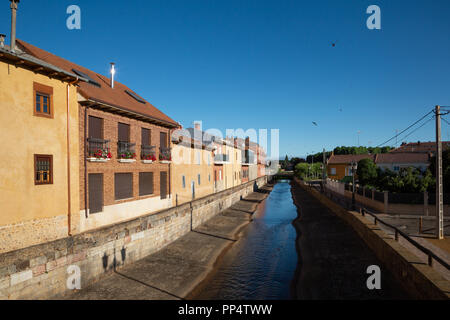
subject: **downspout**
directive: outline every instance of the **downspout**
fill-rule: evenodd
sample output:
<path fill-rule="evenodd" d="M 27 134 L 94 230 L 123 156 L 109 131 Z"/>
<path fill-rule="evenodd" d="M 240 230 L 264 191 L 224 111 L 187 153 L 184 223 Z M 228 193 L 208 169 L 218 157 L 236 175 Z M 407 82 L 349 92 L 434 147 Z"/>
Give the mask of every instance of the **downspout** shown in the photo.
<path fill-rule="evenodd" d="M 82 154 L 84 161 L 84 192 L 85 212 L 85 217 L 88 218 L 88 212 L 87 185 L 87 161 L 86 152 L 87 148 L 86 144 L 87 138 L 87 122 L 88 112 L 89 106 L 86 106 L 84 111 L 84 140 L 83 145 L 84 143 L 83 150 L 83 156 Z"/>
<path fill-rule="evenodd" d="M 171 186 L 171 170 L 173 159 L 171 152 L 172 152 L 171 143 L 172 145 L 171 129 L 169 129 L 169 138 L 168 136 L 169 141 L 168 145 L 170 149 L 170 157 L 171 161 L 169 163 L 169 173 L 168 178 L 169 194 L 172 199 Z M 173 199 L 172 200 L 173 202 Z"/>
<path fill-rule="evenodd" d="M 70 86 L 75 84 L 79 81 L 78 77 L 74 81 L 67 83 L 67 170 L 68 192 L 68 235 L 70 236 L 72 235 L 71 226 L 71 214 L 72 216 L 71 209 L 71 182 L 70 175 L 71 177 L 70 164 L 70 103 L 69 99 L 70 95 Z"/>

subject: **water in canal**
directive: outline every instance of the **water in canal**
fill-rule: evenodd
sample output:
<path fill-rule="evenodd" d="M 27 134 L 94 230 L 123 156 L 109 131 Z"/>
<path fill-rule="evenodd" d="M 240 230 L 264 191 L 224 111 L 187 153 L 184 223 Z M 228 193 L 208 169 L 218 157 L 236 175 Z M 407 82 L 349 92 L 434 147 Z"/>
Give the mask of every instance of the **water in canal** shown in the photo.
<path fill-rule="evenodd" d="M 275 186 L 268 198 L 261 203 L 253 216 L 254 221 L 245 228 L 239 241 L 225 254 L 224 258 L 217 271 L 194 299 L 291 299 L 290 288 L 298 260 L 295 246 L 296 238 L 296 232 L 291 222 L 297 217 L 297 210 L 292 200 L 289 181 L 280 181 Z"/>

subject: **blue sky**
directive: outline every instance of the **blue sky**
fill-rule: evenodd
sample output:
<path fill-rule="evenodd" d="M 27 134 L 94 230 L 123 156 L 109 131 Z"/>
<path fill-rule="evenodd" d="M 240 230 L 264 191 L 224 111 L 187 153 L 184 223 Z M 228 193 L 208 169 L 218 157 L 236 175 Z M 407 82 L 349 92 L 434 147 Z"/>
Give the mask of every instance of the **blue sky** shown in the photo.
<path fill-rule="evenodd" d="M 19 38 L 103 74 L 108 74 L 109 62 L 117 63 L 117 80 L 126 84 L 167 114 L 188 128 L 194 120 L 203 120 L 203 128 L 257 128 L 280 129 L 280 154 L 300 156 L 341 145 L 357 145 L 359 136 L 360 144 L 374 146 L 386 140 L 418 119 L 437 104 L 450 106 L 450 1 L 353 0 L 341 1 L 262 1 L 230 0 L 150 1 L 62 1 L 23 1 L 19 5 L 17 32 Z M 66 8 L 73 3 L 81 7 L 81 30 L 67 30 L 66 25 Z M 381 30 L 368 30 L 366 26 L 366 7 L 376 3 L 381 9 Z M 10 16 L 9 1 L 3 0 L 0 9 L 0 33 L 10 34 Z M 430 122 L 407 139 L 426 141 L 434 139 L 434 123 Z M 449 139 L 450 127 L 443 122 L 443 139 Z"/>

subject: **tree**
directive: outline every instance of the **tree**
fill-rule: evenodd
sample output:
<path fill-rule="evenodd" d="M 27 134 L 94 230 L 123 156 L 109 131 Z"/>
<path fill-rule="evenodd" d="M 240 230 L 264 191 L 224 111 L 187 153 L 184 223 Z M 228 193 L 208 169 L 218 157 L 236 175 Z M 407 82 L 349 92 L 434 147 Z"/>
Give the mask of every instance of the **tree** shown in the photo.
<path fill-rule="evenodd" d="M 301 179 L 303 179 L 307 176 L 309 167 L 310 166 L 306 163 L 298 163 L 295 167 L 294 169 L 295 175 Z"/>
<path fill-rule="evenodd" d="M 368 158 L 359 161 L 358 164 L 357 172 L 358 178 L 359 180 L 362 185 L 371 185 L 374 183 L 378 176 L 377 172 L 377 168 L 375 164 L 372 159 Z"/>

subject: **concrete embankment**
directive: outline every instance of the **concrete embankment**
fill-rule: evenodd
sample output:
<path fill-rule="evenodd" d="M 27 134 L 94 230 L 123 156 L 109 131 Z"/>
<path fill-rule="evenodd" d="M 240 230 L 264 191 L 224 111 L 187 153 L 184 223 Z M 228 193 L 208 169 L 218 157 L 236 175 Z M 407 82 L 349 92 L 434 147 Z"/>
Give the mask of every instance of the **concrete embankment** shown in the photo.
<path fill-rule="evenodd" d="M 104 277 L 95 283 L 64 298 L 69 299 L 104 299 L 108 300 L 121 299 L 184 299 L 189 298 L 189 294 L 200 284 L 205 282 L 208 276 L 213 272 L 219 257 L 236 241 L 240 230 L 251 221 L 251 215 L 257 208 L 258 204 L 266 198 L 271 190 L 271 186 L 267 185 L 262 187 L 257 191 L 250 194 L 228 208 L 161 250 L 136 262 L 118 269 Z"/>
<path fill-rule="evenodd" d="M 292 184 L 294 200 L 302 211 L 306 201 L 312 201 L 316 207 L 325 207 L 343 222 L 345 221 L 354 231 L 364 242 L 370 250 L 395 279 L 398 284 L 402 287 L 404 292 L 416 299 L 448 299 L 450 296 L 450 282 L 443 278 L 440 274 L 424 263 L 416 256 L 403 247 L 388 235 L 370 220 L 367 219 L 356 212 L 348 211 L 326 197 L 316 190 L 302 184 L 298 179 L 294 179 Z M 336 231 L 330 230 L 324 230 L 331 233 Z M 334 255 L 341 255 L 337 250 Z M 318 226 L 316 232 L 321 232 Z M 308 248 L 304 250 L 308 253 Z"/>
<path fill-rule="evenodd" d="M 34 246 L 8 252 L 0 254 L 0 299 L 46 299 L 70 293 L 67 283 L 69 276 L 78 268 L 77 272 L 80 276 L 82 289 L 86 287 L 112 271 L 131 264 L 161 250 L 178 239 L 196 229 L 205 222 L 231 207 L 250 194 L 267 183 L 268 177 L 264 176 L 257 179 L 217 193 L 174 207 L 151 213 L 119 223 Z"/>

